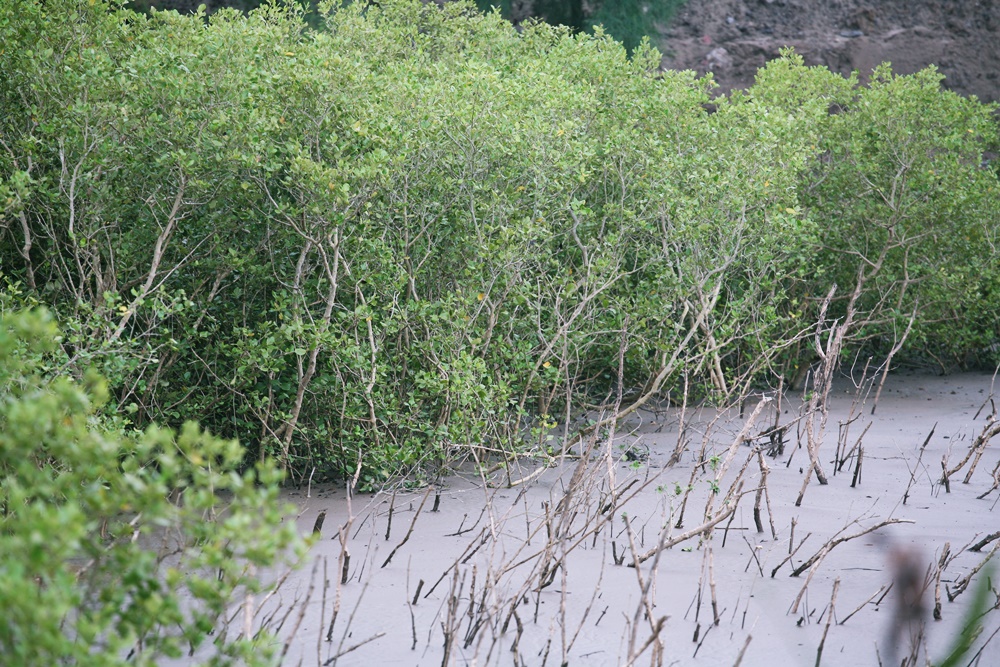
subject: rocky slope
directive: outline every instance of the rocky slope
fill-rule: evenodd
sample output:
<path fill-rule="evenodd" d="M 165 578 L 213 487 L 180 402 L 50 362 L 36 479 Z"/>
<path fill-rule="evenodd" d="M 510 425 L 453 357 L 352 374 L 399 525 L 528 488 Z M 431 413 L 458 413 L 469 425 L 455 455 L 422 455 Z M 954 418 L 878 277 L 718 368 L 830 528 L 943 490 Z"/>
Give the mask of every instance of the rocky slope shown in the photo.
<path fill-rule="evenodd" d="M 712 71 L 722 91 L 751 85 L 755 71 L 787 45 L 795 47 L 809 65 L 824 65 L 845 75 L 856 69 L 863 77 L 884 60 L 891 62 L 895 71 L 906 75 L 934 63 L 945 76 L 944 85 L 957 92 L 989 101 L 1000 101 L 1000 0 L 690 0 L 668 26 L 662 26 L 660 46 L 664 53 L 663 66 L 672 69 L 693 69 L 701 73 Z"/>

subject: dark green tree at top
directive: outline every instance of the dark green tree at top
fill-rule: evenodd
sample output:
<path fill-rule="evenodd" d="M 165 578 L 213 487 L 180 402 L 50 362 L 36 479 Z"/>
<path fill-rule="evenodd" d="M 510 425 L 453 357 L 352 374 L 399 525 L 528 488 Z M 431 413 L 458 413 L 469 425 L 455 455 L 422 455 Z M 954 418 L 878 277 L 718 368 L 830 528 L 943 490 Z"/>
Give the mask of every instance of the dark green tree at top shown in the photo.
<path fill-rule="evenodd" d="M 499 2 L 491 0 L 476 0 L 479 7 L 484 10 L 497 6 L 506 18 L 516 23 L 532 18 L 540 19 L 554 25 L 564 25 L 576 31 L 591 30 L 594 25 L 602 25 L 607 32 L 620 41 L 631 51 L 640 43 L 643 37 L 648 37 L 655 42 L 659 26 L 666 26 L 685 0 L 599 0 L 586 4 L 579 0 L 503 0 Z"/>
<path fill-rule="evenodd" d="M 561 24 L 578 30 L 586 28 L 583 4 L 581 0 L 535 0 L 534 5 L 534 15 L 551 24 Z"/>
<path fill-rule="evenodd" d="M 658 27 L 667 25 L 678 9 L 684 4 L 684 0 L 601 0 L 585 3 L 581 0 L 475 0 L 480 10 L 489 11 L 494 7 L 499 8 L 503 16 L 516 24 L 533 18 L 541 20 L 553 25 L 564 25 L 575 31 L 589 31 L 596 25 L 602 25 L 607 32 L 622 42 L 630 52 L 640 43 L 643 37 L 649 37 L 655 44 Z M 209 13 L 224 7 L 230 7 L 249 12 L 261 4 L 261 0 L 131 0 L 128 6 L 138 11 L 146 11 L 154 7 L 159 10 L 176 10 L 182 13 L 193 13 L 203 3 Z"/>

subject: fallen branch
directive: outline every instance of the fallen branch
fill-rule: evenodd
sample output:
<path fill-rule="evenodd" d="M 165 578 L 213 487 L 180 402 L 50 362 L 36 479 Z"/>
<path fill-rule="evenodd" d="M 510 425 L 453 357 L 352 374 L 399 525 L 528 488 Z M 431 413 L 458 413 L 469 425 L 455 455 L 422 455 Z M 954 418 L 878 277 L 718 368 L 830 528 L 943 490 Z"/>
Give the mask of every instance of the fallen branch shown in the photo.
<path fill-rule="evenodd" d="M 710 520 L 699 526 L 669 539 L 663 541 L 654 548 L 637 557 L 628 567 L 635 567 L 652 557 L 658 552 L 672 547 L 678 544 L 694 537 L 700 534 L 708 534 L 715 526 L 724 521 L 734 514 L 736 509 L 736 502 L 731 507 L 718 514 Z"/>
<path fill-rule="evenodd" d="M 822 559 L 837 546 L 843 543 L 870 533 L 888 525 L 903 523 L 916 523 L 912 520 L 894 519 L 888 519 L 852 535 L 832 539 L 822 546 L 817 552 L 798 567 L 793 570 L 790 576 L 796 577 Z"/>
<path fill-rule="evenodd" d="M 880 588 L 853 611 L 837 624 L 839 625 L 843 625 L 852 617 L 870 603 L 876 597 L 886 590 L 887 585 L 883 584 Z"/>
<path fill-rule="evenodd" d="M 792 536 L 790 536 L 789 553 L 772 571 L 770 577 L 774 578 L 777 572 L 783 565 L 791 560 L 807 539 L 808 540 L 812 533 L 807 533 L 807 534 L 793 550 L 792 547 Z M 793 522 L 793 532 L 794 530 L 794 520 Z"/>
<path fill-rule="evenodd" d="M 970 548 L 969 550 L 975 552 L 981 552 L 982 548 L 991 542 L 999 538 L 1000 538 L 1000 531 L 989 534 Z"/>
<path fill-rule="evenodd" d="M 972 459 L 972 464 L 962 483 L 968 484 L 973 473 L 982 455 L 989 443 L 990 439 L 1000 433 L 1000 421 L 998 421 L 991 415 L 987 423 L 983 428 L 981 432 L 974 440 L 962 460 L 951 469 L 945 469 L 942 481 L 947 484 L 948 479 L 960 470 Z M 941 465 L 945 466 L 944 461 Z"/>
<path fill-rule="evenodd" d="M 337 660 L 345 655 L 354 651 L 361 647 L 386 635 L 386 632 L 380 632 L 341 651 L 323 663 L 324 667 L 334 664 Z"/>
<path fill-rule="evenodd" d="M 993 481 L 993 486 L 985 492 L 977 497 L 978 501 L 984 499 L 1000 487 L 1000 461 L 998 461 L 991 474 Z"/>
<path fill-rule="evenodd" d="M 1000 421 L 996 421 L 994 417 L 990 416 L 992 421 L 985 426 L 980 434 L 974 442 L 975 453 L 969 469 L 963 481 L 964 484 L 968 484 L 985 450 L 989 443 L 990 439 L 1000 433 Z"/>
<path fill-rule="evenodd" d="M 946 586 L 946 592 L 951 603 L 967 589 L 973 577 L 990 561 L 1000 548 L 1000 542 L 997 542 L 985 558 L 973 568 L 970 572 L 956 580 L 954 592 Z"/>

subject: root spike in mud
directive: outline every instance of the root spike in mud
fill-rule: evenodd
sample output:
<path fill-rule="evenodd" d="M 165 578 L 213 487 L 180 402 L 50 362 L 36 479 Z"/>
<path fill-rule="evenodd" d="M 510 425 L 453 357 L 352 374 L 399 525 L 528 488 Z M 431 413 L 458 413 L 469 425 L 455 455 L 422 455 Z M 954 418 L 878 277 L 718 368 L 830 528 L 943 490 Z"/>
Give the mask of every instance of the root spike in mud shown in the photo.
<path fill-rule="evenodd" d="M 326 510 L 321 510 L 318 514 L 313 527 L 312 533 L 318 537 L 321 536 L 322 530 L 326 515 Z"/>

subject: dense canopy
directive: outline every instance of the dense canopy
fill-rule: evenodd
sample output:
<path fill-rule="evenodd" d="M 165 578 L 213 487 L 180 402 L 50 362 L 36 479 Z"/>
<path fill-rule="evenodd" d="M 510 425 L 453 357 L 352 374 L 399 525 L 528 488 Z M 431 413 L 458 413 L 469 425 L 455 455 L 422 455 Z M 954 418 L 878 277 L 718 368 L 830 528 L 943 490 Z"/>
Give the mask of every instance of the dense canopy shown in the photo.
<path fill-rule="evenodd" d="M 136 14 L 106 2 L 10 0 L 0 10 L 0 254 L 5 310 L 45 303 L 66 332 L 48 367 L 77 377 L 93 366 L 109 379 L 112 399 L 105 410 L 135 426 L 195 419 L 222 436 L 239 438 L 255 456 L 276 455 L 295 477 L 362 472 L 363 484 L 466 455 L 512 454 L 545 445 L 544 432 L 595 406 L 622 411 L 654 396 L 723 399 L 750 387 L 790 382 L 817 357 L 816 344 L 837 328 L 843 335 L 843 357 L 904 358 L 950 367 L 995 363 L 1000 315 L 1000 190 L 996 166 L 983 159 L 998 144 L 994 108 L 943 90 L 934 69 L 899 77 L 884 65 L 865 87 L 789 54 L 761 70 L 746 93 L 712 100 L 712 80 L 659 69 L 660 56 L 646 44 L 631 54 L 604 33 L 580 34 L 538 23 L 517 31 L 497 14 L 482 15 L 472 4 L 402 0 L 322 6 L 322 26 L 311 29 L 295 7 L 272 3 L 247 15 L 226 9 L 212 15 Z"/>

